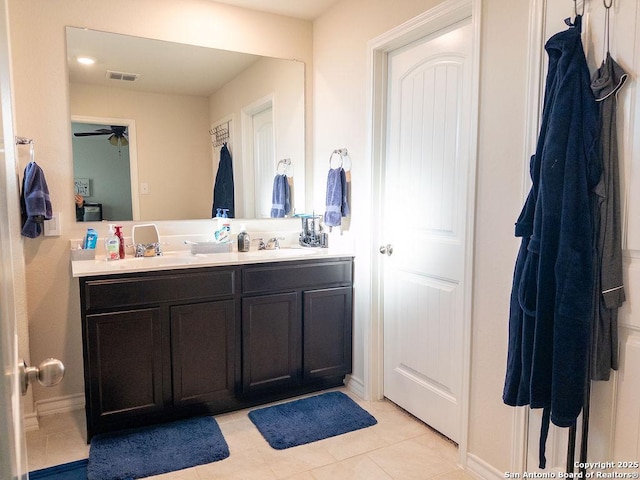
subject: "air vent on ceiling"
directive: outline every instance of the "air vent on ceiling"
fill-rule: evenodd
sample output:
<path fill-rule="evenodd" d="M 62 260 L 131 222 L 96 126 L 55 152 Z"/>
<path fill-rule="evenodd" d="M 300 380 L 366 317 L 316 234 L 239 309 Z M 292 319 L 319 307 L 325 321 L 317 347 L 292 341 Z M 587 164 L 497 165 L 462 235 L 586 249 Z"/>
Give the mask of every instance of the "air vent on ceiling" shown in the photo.
<path fill-rule="evenodd" d="M 107 70 L 106 75 L 107 79 L 116 80 L 128 81 L 132 82 L 136 80 L 140 76 L 139 74 L 122 72 Z"/>

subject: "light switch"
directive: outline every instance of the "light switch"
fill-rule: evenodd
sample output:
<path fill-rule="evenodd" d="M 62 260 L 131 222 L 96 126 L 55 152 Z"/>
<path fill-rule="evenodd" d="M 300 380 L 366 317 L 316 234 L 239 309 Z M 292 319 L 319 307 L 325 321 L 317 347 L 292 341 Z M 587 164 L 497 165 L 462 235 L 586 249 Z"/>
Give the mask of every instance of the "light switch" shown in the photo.
<path fill-rule="evenodd" d="M 141 182 L 140 185 L 140 194 L 146 195 L 149 194 L 149 184 L 146 182 Z"/>
<path fill-rule="evenodd" d="M 51 220 L 44 220 L 44 236 L 60 236 L 61 234 L 60 216 L 60 212 L 53 212 Z"/>

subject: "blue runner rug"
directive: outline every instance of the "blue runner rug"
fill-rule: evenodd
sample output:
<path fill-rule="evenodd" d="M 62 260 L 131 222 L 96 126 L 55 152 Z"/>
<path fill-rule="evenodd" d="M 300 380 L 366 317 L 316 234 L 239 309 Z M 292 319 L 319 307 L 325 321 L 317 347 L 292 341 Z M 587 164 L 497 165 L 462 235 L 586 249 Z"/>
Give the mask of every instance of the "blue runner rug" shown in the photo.
<path fill-rule="evenodd" d="M 29 480 L 87 480 L 87 459 L 76 461 L 29 472 Z"/>
<path fill-rule="evenodd" d="M 249 417 L 270 445 L 275 449 L 279 450 L 316 441 L 371 426 L 377 423 L 376 419 L 358 405 L 346 395 L 340 392 L 329 392 L 320 395 L 251 411 Z"/>
<path fill-rule="evenodd" d="M 215 419 L 211 417 L 200 417 L 154 426 L 120 432 L 97 435 L 93 437 L 91 441 L 87 473 L 88 480 L 118 480 L 142 478 L 218 461 L 230 456 L 228 446 Z"/>

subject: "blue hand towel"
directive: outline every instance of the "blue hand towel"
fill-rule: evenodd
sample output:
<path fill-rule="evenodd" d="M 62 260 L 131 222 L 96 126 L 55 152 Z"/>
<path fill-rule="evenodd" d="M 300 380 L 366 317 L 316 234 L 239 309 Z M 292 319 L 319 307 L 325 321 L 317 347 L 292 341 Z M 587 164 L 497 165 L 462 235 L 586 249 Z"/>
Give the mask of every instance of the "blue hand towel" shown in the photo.
<path fill-rule="evenodd" d="M 273 218 L 283 218 L 286 214 L 290 213 L 291 208 L 290 203 L 290 189 L 286 174 L 281 175 L 277 174 L 274 179 L 272 197 L 272 207 L 270 215 Z"/>
<path fill-rule="evenodd" d="M 341 167 L 336 169 L 330 169 L 328 175 L 327 182 L 326 205 L 326 209 L 324 217 L 324 222 L 326 226 L 337 226 L 341 225 L 341 218 L 349 215 L 349 209 L 347 201 L 347 184 L 345 170 Z"/>
<path fill-rule="evenodd" d="M 29 162 L 25 169 L 22 188 L 21 203 L 23 219 L 23 225 L 21 234 L 29 238 L 36 238 L 42 233 L 44 220 L 48 220 L 52 218 L 52 207 L 48 188 L 44 173 L 40 167 L 34 162 Z"/>

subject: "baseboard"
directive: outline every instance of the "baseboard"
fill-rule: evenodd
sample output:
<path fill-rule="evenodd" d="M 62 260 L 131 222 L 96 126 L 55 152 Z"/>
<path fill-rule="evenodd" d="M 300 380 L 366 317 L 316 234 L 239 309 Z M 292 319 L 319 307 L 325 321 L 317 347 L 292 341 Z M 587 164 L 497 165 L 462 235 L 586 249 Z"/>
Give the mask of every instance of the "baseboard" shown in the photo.
<path fill-rule="evenodd" d="M 39 430 L 39 422 L 37 413 L 30 413 L 24 415 L 23 419 L 24 431 L 34 431 Z"/>
<path fill-rule="evenodd" d="M 500 471 L 483 460 L 472 454 L 467 454 L 466 459 L 466 471 L 478 478 L 486 480 L 496 480 L 505 478 L 505 472 Z"/>
<path fill-rule="evenodd" d="M 44 416 L 67 412 L 84 408 L 85 404 L 85 398 L 84 394 L 75 394 L 62 397 L 57 397 L 49 399 L 36 401 L 35 404 L 35 409 L 38 416 Z"/>
<path fill-rule="evenodd" d="M 362 380 L 349 375 L 345 380 L 345 385 L 348 389 L 361 398 L 365 399 L 365 394 L 364 383 Z"/>

